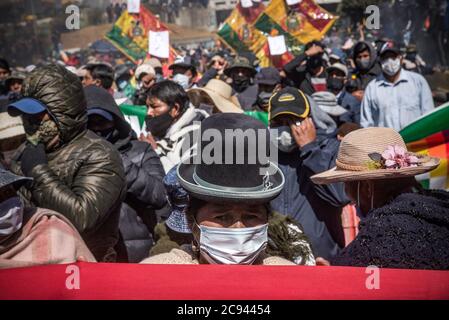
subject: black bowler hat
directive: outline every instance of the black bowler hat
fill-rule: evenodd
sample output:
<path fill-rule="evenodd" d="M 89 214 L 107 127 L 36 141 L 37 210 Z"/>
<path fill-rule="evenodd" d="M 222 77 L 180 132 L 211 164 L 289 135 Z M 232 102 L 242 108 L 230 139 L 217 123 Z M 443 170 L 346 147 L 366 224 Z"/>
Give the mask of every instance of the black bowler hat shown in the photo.
<path fill-rule="evenodd" d="M 197 162 L 194 155 L 180 163 L 177 170 L 179 181 L 191 196 L 210 202 L 229 202 L 266 203 L 273 199 L 282 191 L 285 179 L 277 165 L 269 160 L 270 141 L 269 130 L 259 121 L 247 115 L 236 113 L 218 113 L 202 121 L 200 128 L 196 148 Z M 216 157 L 219 163 L 207 161 L 201 156 L 206 147 L 213 142 L 221 137 L 221 155 Z M 204 135 L 205 131 L 214 132 L 219 136 L 211 139 L 211 136 Z M 254 132 L 255 141 L 248 138 Z M 264 154 L 259 160 L 258 153 Z M 259 150 L 262 145 L 265 150 Z M 239 158 L 243 153 L 243 159 Z M 228 151 L 232 149 L 232 154 Z"/>

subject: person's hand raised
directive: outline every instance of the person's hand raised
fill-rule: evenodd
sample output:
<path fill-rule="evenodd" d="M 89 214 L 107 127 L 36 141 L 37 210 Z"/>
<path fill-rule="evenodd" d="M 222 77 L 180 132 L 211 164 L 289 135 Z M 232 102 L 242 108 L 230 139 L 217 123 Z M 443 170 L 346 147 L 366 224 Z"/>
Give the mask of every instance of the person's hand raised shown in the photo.
<path fill-rule="evenodd" d="M 312 45 L 305 53 L 308 57 L 316 55 L 324 52 L 322 47 L 316 45 Z"/>
<path fill-rule="evenodd" d="M 293 138 L 294 138 L 297 145 L 301 148 L 310 143 L 316 140 L 316 129 L 313 122 L 311 118 L 307 118 L 301 122 L 300 125 L 292 124 L 290 126 L 292 132 Z"/>

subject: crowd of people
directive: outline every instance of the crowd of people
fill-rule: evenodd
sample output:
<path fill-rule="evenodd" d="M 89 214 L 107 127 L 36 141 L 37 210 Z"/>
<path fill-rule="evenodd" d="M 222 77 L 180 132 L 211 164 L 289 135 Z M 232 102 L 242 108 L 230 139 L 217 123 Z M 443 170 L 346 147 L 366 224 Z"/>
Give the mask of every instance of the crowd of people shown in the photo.
<path fill-rule="evenodd" d="M 368 266 L 419 269 L 449 269 L 449 194 L 443 190 L 425 190 L 414 178 L 439 166 L 439 159 L 410 152 L 398 131 L 435 108 L 434 96 L 423 74 L 426 68 L 413 45 L 402 51 L 392 40 L 384 39 L 374 42 L 364 41 L 332 48 L 317 40 L 306 44 L 304 51 L 281 68 L 259 66 L 255 56 L 247 52 L 232 53 L 220 45 L 204 54 L 194 51 L 181 53 L 172 64 L 152 56 L 138 65 L 128 64 L 111 65 L 101 61 L 91 61 L 83 66 L 67 66 L 60 62 L 12 69 L 6 60 L 0 59 L 0 160 L 0 268 L 75 261 L 122 262 L 154 264 L 236 264 Z M 147 112 L 142 132 L 136 132 L 123 113 L 119 103 L 147 107 Z M 360 221 L 357 237 L 346 239 L 342 219 L 349 212 L 356 213 Z M 211 152 L 212 132 L 224 138 L 224 147 Z M 201 157 L 197 162 L 198 150 L 210 150 L 213 160 Z M 270 157 L 250 157 L 270 149 Z M 251 140 L 246 133 L 252 131 L 262 132 Z M 227 137 L 227 131 L 237 132 L 236 136 Z"/>

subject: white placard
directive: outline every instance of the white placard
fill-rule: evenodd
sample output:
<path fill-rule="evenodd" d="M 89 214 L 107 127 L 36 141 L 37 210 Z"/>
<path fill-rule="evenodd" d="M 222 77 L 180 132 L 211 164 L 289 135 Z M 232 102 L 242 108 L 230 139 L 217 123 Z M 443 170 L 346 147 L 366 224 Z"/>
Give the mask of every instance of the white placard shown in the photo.
<path fill-rule="evenodd" d="M 128 13 L 139 13 L 140 11 L 140 0 L 128 0 L 127 3 L 127 7 Z"/>
<path fill-rule="evenodd" d="M 268 37 L 268 41 L 270 53 L 272 55 L 281 55 L 288 51 L 287 50 L 287 49 L 284 36 L 283 35 L 279 35 L 279 36 L 272 37 Z"/>
<path fill-rule="evenodd" d="M 240 3 L 243 8 L 248 8 L 252 7 L 253 3 L 252 5 L 252 0 L 241 0 Z"/>
<path fill-rule="evenodd" d="M 288 5 L 290 6 L 298 4 L 302 2 L 302 0 L 286 0 L 287 4 Z"/>
<path fill-rule="evenodd" d="M 169 31 L 164 31 L 156 32 L 150 31 L 149 34 L 149 51 L 150 55 L 153 55 L 162 58 L 169 58 Z"/>

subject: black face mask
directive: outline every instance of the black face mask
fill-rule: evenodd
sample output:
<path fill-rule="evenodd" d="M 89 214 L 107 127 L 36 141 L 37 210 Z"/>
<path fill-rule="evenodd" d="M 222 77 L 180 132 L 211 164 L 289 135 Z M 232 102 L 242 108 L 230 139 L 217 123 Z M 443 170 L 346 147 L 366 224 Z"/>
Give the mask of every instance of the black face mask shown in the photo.
<path fill-rule="evenodd" d="M 151 132 L 152 135 L 158 138 L 163 138 L 166 134 L 173 122 L 173 119 L 169 113 L 168 112 L 159 116 L 153 117 L 148 117 L 145 119 L 146 127 L 147 131 Z"/>
<path fill-rule="evenodd" d="M 242 92 L 247 88 L 249 87 L 250 83 L 250 78 L 243 76 L 242 76 L 237 75 L 232 78 L 233 80 L 233 87 L 238 93 Z"/>
<path fill-rule="evenodd" d="M 321 56 L 319 55 L 317 56 L 313 56 L 308 59 L 307 64 L 307 69 L 310 70 L 314 70 L 323 65 L 323 60 Z"/>
<path fill-rule="evenodd" d="M 94 131 L 97 135 L 110 142 L 113 144 L 114 143 L 118 140 L 119 132 L 113 127 L 103 130 L 98 130 Z"/>
<path fill-rule="evenodd" d="M 274 93 L 264 92 L 260 92 L 258 95 L 257 100 L 257 104 L 261 109 L 266 110 L 268 109 L 269 100 L 273 94 Z"/>
<path fill-rule="evenodd" d="M 343 89 L 344 85 L 344 80 L 337 78 L 333 77 L 327 79 L 327 89 L 333 92 L 339 92 Z"/>

